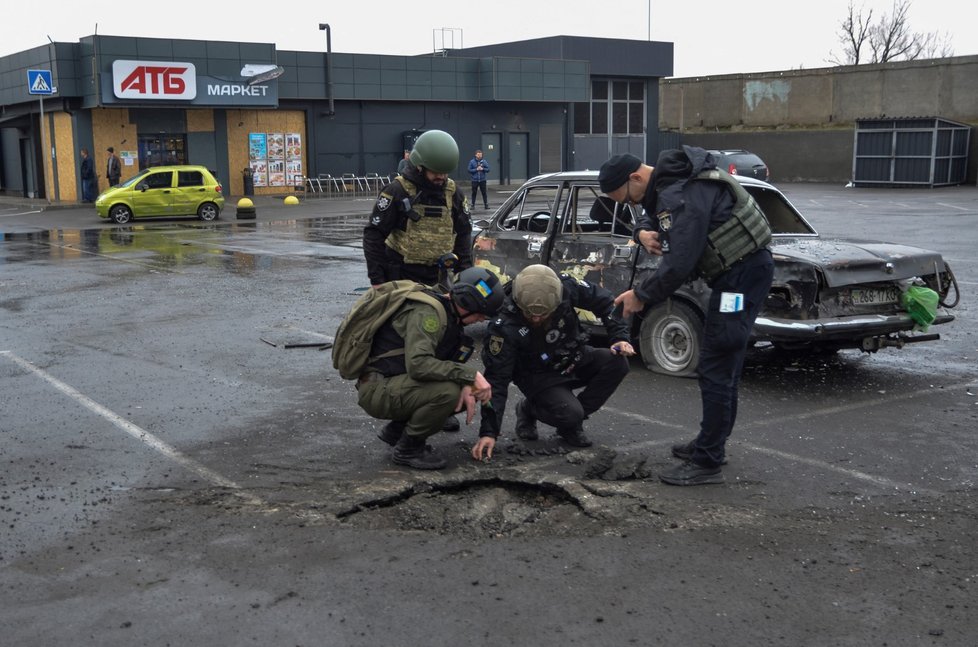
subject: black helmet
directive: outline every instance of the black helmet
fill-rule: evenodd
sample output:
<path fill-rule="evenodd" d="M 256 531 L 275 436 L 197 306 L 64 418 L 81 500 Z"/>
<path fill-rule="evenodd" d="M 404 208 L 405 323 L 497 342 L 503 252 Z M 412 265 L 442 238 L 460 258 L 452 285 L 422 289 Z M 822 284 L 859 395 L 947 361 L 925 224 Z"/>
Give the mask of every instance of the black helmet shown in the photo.
<path fill-rule="evenodd" d="M 410 156 L 410 163 L 415 166 L 422 166 L 435 173 L 451 173 L 455 171 L 459 160 L 459 152 L 457 144 L 452 136 L 446 132 L 439 130 L 429 130 L 420 135 L 416 141 Z"/>
<path fill-rule="evenodd" d="M 503 303 L 504 297 L 502 286 L 494 273 L 482 267 L 472 267 L 461 272 L 456 276 L 451 291 L 452 300 L 462 308 L 470 312 L 492 316 L 499 310 Z"/>

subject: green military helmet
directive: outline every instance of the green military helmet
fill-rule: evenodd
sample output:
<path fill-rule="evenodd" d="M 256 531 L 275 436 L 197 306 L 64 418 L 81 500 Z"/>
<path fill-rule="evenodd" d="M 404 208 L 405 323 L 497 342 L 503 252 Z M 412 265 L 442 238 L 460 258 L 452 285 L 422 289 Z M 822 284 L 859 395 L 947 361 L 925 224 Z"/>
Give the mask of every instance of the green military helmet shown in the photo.
<path fill-rule="evenodd" d="M 444 131 L 438 130 L 429 130 L 420 135 L 416 141 L 410 155 L 410 163 L 415 166 L 421 166 L 435 173 L 450 173 L 456 170 L 459 160 L 459 151 L 457 143 L 451 135 Z"/>
<path fill-rule="evenodd" d="M 546 317 L 555 311 L 562 299 L 562 284 L 560 279 L 550 267 L 540 264 L 527 266 L 514 277 L 512 293 L 515 303 L 524 314 L 532 316 Z"/>

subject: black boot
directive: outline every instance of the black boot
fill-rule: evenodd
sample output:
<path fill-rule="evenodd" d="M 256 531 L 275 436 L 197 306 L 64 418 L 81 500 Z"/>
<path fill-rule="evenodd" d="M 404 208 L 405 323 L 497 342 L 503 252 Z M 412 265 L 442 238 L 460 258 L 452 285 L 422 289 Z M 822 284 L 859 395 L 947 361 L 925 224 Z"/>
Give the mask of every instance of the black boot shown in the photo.
<path fill-rule="evenodd" d="M 532 441 L 538 439 L 537 422 L 535 418 L 530 414 L 528 401 L 524 398 L 515 406 L 516 419 L 515 432 L 518 438 L 525 440 Z"/>
<path fill-rule="evenodd" d="M 446 420 L 442 427 L 441 431 L 446 432 L 456 432 L 460 431 L 460 423 L 455 415 L 450 415 Z"/>
<path fill-rule="evenodd" d="M 406 433 L 400 437 L 394 448 L 392 455 L 392 459 L 395 464 L 402 465 L 421 470 L 436 470 L 446 468 L 447 462 L 432 449 L 427 449 L 424 437 L 412 436 Z"/>
<path fill-rule="evenodd" d="M 684 461 L 688 461 L 692 460 L 694 441 L 684 443 L 674 444 L 671 449 L 672 455 Z M 720 465 L 726 465 L 727 461 L 725 457 L 721 461 Z"/>
<path fill-rule="evenodd" d="M 578 426 L 574 428 L 557 429 L 557 433 L 566 443 L 575 447 L 588 447 L 592 445 L 592 441 L 585 435 L 581 426 Z"/>
<path fill-rule="evenodd" d="M 376 436 L 390 446 L 395 446 L 401 437 L 406 426 L 406 422 L 400 421 L 389 421 Z"/>

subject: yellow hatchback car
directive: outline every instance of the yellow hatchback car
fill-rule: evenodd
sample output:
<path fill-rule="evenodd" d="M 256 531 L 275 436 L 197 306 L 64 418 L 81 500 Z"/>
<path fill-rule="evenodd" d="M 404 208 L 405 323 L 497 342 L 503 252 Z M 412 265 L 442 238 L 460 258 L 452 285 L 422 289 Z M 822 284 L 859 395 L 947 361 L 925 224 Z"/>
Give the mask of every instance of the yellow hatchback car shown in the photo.
<path fill-rule="evenodd" d="M 194 215 L 207 222 L 218 218 L 225 203 L 222 187 L 212 172 L 205 167 L 192 165 L 177 165 L 171 166 L 146 168 L 124 182 L 101 193 L 94 204 L 100 218 L 111 218 L 115 223 L 126 224 L 134 218 L 147 217 L 185 216 Z"/>

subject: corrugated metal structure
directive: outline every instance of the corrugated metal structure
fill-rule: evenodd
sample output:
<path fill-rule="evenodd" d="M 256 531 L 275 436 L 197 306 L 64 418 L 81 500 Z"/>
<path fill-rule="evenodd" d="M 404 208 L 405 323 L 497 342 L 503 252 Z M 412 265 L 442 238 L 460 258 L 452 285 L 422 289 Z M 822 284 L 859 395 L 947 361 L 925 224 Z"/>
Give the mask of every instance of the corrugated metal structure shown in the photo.
<path fill-rule="evenodd" d="M 880 186 L 931 187 L 961 184 L 965 181 L 968 163 L 970 126 L 938 117 L 914 117 L 906 118 L 865 119 L 856 121 L 853 167 L 853 183 L 857 186 Z"/>

